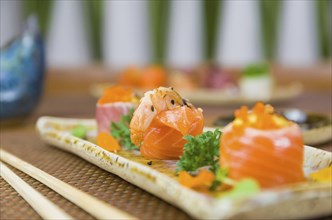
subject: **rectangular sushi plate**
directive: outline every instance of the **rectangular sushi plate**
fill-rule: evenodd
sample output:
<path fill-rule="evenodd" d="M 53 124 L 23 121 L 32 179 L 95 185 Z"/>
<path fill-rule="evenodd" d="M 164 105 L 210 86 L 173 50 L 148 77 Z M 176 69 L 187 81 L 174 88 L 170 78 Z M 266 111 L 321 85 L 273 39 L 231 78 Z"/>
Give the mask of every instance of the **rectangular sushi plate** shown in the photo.
<path fill-rule="evenodd" d="M 152 160 L 152 165 L 147 164 L 150 160 L 143 157 L 136 152 L 122 150 L 116 154 L 105 150 L 95 144 L 96 132 L 96 123 L 94 119 L 75 119 L 48 117 L 40 117 L 37 123 L 37 129 L 43 141 L 51 145 L 74 154 L 107 171 L 112 173 L 181 209 L 194 218 L 201 219 L 235 219 L 244 218 L 259 219 L 257 218 L 272 219 L 291 218 L 295 219 L 302 218 L 311 218 L 319 216 L 330 215 L 332 212 L 332 183 L 322 183 L 310 182 L 299 184 L 289 185 L 267 190 L 263 190 L 253 196 L 243 199 L 233 199 L 212 194 L 206 194 L 189 189 L 179 184 L 178 178 L 175 174 L 176 161 L 172 160 Z M 307 146 L 305 146 L 304 155 L 304 173 L 307 175 L 314 171 L 332 165 L 332 153 Z M 89 130 L 87 141 L 71 135 L 71 131 L 79 124 L 85 126 Z"/>

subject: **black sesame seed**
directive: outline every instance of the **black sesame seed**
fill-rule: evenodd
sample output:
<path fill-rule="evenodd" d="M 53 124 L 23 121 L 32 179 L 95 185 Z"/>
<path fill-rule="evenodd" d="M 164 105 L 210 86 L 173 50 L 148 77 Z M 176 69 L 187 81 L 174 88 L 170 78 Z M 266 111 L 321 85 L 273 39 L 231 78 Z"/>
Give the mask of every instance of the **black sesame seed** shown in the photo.
<path fill-rule="evenodd" d="M 152 161 L 148 161 L 147 163 L 148 165 L 152 165 Z"/>
<path fill-rule="evenodd" d="M 175 103 L 175 102 L 172 98 L 171 103 L 173 106 Z"/>
<path fill-rule="evenodd" d="M 154 112 L 154 106 L 151 106 L 151 111 Z"/>

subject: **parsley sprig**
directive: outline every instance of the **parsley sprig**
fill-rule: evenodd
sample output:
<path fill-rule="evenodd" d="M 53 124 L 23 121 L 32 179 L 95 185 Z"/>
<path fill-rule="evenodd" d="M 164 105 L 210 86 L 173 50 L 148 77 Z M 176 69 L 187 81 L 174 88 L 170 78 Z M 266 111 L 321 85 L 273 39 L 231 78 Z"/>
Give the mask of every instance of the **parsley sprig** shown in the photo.
<path fill-rule="evenodd" d="M 133 116 L 134 109 L 133 108 L 131 108 L 128 114 L 121 116 L 121 118 L 119 122 L 112 122 L 111 125 L 111 134 L 114 138 L 118 140 L 120 145 L 126 149 L 129 150 L 136 150 L 140 149 L 131 142 L 129 126 L 131 120 Z"/>
<path fill-rule="evenodd" d="M 178 172 L 183 170 L 188 171 L 195 171 L 200 168 L 208 165 L 211 172 L 215 173 L 218 166 L 219 156 L 219 144 L 221 133 L 217 128 L 214 132 L 210 131 L 205 132 L 195 137 L 188 135 L 183 138 L 188 141 L 187 142 L 184 147 L 184 151 L 183 155 L 177 163 L 177 167 L 176 171 Z"/>
<path fill-rule="evenodd" d="M 228 177 L 228 169 L 220 166 L 219 161 L 219 148 L 220 144 L 221 132 L 217 129 L 215 129 L 214 132 L 210 131 L 205 132 L 195 137 L 189 135 L 184 137 L 187 141 L 184 147 L 184 151 L 183 155 L 177 163 L 177 172 L 184 170 L 190 172 L 194 172 L 203 167 L 209 167 L 209 170 L 215 174 L 215 178 L 210 187 L 210 191 L 214 191 L 219 188 L 222 184 L 226 184 L 232 186 L 232 189 L 222 193 L 222 197 L 223 196 L 235 199 L 240 199 L 245 198 L 254 194 L 259 191 L 259 186 L 257 182 L 253 179 L 248 178 L 237 181 L 233 180 Z"/>

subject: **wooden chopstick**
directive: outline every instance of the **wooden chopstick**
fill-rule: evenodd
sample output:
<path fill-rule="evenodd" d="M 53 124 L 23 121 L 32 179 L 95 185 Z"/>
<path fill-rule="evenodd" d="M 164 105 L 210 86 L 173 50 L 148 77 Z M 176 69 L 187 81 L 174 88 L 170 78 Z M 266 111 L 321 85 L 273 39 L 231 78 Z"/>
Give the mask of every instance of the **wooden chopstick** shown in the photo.
<path fill-rule="evenodd" d="M 7 183 L 12 186 L 43 219 L 74 219 L 69 215 L 65 213 L 65 212 L 54 204 L 40 193 L 33 188 L 24 181 L 12 171 L 4 164 L 0 161 L 0 174 Z"/>
<path fill-rule="evenodd" d="M 26 162 L 20 159 L 4 150 L 0 149 L 0 159 L 5 162 L 18 169 L 39 181 L 47 186 L 84 210 L 89 213 L 93 216 L 99 219 L 138 219 L 118 209 L 105 202 L 101 201 L 94 197 L 54 177 Z"/>

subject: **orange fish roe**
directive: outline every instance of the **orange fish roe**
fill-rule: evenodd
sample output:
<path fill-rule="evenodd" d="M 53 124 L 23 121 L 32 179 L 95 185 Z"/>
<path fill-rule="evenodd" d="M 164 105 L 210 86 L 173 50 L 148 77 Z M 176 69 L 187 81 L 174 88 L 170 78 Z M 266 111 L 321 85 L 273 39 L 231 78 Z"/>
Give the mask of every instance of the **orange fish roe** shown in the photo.
<path fill-rule="evenodd" d="M 244 131 L 242 130 L 247 127 L 251 127 L 253 128 L 266 130 L 269 129 L 278 129 L 284 127 L 290 126 L 292 123 L 281 116 L 274 114 L 274 108 L 270 105 L 263 105 L 265 104 L 259 102 L 253 107 L 252 111 L 249 112 L 247 106 L 243 106 L 239 109 L 235 111 L 235 119 L 233 122 L 233 129 L 240 133 Z"/>
<path fill-rule="evenodd" d="M 222 166 L 229 168 L 229 177 L 235 180 L 240 180 L 247 177 L 256 179 L 262 187 L 272 187 L 292 183 L 300 182 L 304 180 L 303 169 L 303 139 L 300 127 L 293 123 L 278 115 L 274 114 L 274 110 L 272 106 L 261 103 L 257 103 L 250 112 L 247 107 L 242 107 L 235 112 L 235 120 L 223 129 L 223 133 L 220 144 L 220 162 Z"/>
<path fill-rule="evenodd" d="M 104 90 L 103 96 L 99 98 L 98 103 L 99 104 L 104 104 L 116 102 L 137 102 L 137 98 L 136 98 L 134 93 L 133 93 L 132 89 L 123 87 L 121 86 L 112 86 Z"/>
<path fill-rule="evenodd" d="M 201 170 L 197 176 L 191 176 L 188 172 L 184 171 L 179 172 L 179 183 L 184 186 L 189 188 L 193 188 L 210 187 L 212 183 L 214 180 L 214 174 L 211 172 L 207 170 Z"/>
<path fill-rule="evenodd" d="M 108 151 L 112 152 L 116 152 L 120 150 L 121 149 L 120 146 L 115 138 L 106 132 L 102 131 L 104 132 L 100 132 L 97 137 L 97 145 Z"/>

